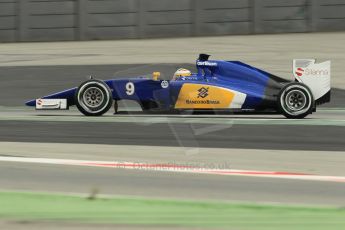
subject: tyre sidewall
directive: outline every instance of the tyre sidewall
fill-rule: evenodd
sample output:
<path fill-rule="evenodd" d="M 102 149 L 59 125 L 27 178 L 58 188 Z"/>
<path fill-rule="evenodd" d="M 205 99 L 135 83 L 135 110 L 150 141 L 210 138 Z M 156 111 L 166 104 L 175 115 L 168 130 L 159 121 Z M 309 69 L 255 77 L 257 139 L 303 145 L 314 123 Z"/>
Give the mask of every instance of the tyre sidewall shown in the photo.
<path fill-rule="evenodd" d="M 278 103 L 280 112 L 286 117 L 289 118 L 293 118 L 298 119 L 306 117 L 306 116 L 312 112 L 314 105 L 314 101 L 312 93 L 308 86 L 305 85 L 301 83 L 290 83 L 283 87 L 278 97 Z M 288 109 L 286 103 L 285 104 L 286 95 L 293 90 L 298 90 L 303 93 L 306 97 L 307 103 L 306 101 L 306 106 L 300 111 L 294 112 Z"/>
<path fill-rule="evenodd" d="M 83 113 L 84 115 L 89 116 L 100 116 L 107 112 L 110 108 L 112 105 L 112 94 L 110 88 L 103 81 L 97 80 L 92 79 L 82 83 L 78 88 L 76 91 L 75 96 L 75 103 L 79 111 Z M 94 108 L 88 107 L 84 101 L 83 100 L 83 93 L 88 89 L 92 87 L 95 87 L 102 91 L 102 92 L 104 96 L 102 103 L 98 106 Z"/>

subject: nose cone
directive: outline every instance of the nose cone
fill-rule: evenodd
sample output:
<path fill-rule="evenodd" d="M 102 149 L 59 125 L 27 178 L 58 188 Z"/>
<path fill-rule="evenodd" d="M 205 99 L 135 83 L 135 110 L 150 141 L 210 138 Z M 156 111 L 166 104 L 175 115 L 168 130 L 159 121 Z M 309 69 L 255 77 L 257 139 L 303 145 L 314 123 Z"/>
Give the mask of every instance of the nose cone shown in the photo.
<path fill-rule="evenodd" d="M 36 106 L 36 101 L 34 98 L 33 100 L 27 101 L 25 104 L 28 106 Z"/>

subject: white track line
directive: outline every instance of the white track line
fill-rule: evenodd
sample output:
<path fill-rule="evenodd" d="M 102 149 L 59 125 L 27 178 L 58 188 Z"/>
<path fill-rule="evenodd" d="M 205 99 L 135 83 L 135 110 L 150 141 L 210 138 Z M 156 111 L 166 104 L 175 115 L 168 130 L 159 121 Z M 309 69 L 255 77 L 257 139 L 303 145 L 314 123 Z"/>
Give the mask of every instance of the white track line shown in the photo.
<path fill-rule="evenodd" d="M 235 175 L 240 176 L 261 177 L 272 178 L 289 179 L 293 179 L 313 181 L 319 181 L 338 182 L 345 183 L 345 176 L 328 176 L 308 174 L 300 173 L 288 172 L 266 171 L 248 170 L 228 169 L 206 168 L 200 168 L 189 166 L 173 164 L 157 164 L 134 162 L 101 161 L 74 160 L 70 159 L 35 158 L 15 157 L 6 157 L 2 156 L 4 157 L 0 157 L 0 162 L 34 163 L 45 164 L 80 166 L 99 167 L 123 169 L 142 170 L 150 171 L 169 172 L 194 173 L 197 174 L 224 175 Z"/>

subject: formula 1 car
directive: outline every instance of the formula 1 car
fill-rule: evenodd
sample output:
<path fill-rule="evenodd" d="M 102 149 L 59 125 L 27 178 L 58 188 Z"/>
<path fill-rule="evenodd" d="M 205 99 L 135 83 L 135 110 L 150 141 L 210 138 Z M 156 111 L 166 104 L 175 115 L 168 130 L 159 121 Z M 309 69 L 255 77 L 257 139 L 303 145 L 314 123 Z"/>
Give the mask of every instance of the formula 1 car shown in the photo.
<path fill-rule="evenodd" d="M 26 102 L 27 106 L 36 106 L 36 109 L 67 109 L 71 106 L 76 105 L 80 112 L 87 116 L 99 116 L 105 114 L 114 104 L 115 112 L 118 108 L 117 102 L 121 100 L 133 100 L 139 103 L 143 110 L 148 111 L 205 110 L 224 110 L 237 112 L 246 111 L 274 112 L 282 114 L 288 118 L 302 118 L 316 111 L 316 106 L 330 101 L 330 61 L 316 64 L 314 59 L 298 59 L 293 61 L 293 69 L 294 81 L 289 81 L 244 63 L 236 61 L 209 60 L 209 54 L 200 54 L 196 62 L 197 73 L 183 74 L 176 76 L 170 80 L 159 80 L 159 72 L 153 73 L 153 77 L 137 77 L 125 79 L 100 80 L 94 79 L 87 80 L 79 86 Z"/>

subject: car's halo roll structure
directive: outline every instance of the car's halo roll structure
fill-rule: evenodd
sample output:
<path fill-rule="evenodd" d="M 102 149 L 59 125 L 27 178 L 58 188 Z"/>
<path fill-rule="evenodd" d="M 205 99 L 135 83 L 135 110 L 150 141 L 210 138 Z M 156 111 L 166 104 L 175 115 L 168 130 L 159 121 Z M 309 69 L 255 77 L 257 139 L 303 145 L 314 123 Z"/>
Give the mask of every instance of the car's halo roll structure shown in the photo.
<path fill-rule="evenodd" d="M 201 53 L 196 62 L 197 72 L 174 77 L 170 80 L 159 80 L 159 73 L 154 73 L 152 78 L 144 77 L 138 77 L 123 79 L 102 80 L 91 79 L 82 83 L 79 87 L 72 88 L 37 99 L 28 101 L 25 105 L 34 106 L 38 109 L 67 109 L 71 106 L 76 105 L 80 112 L 88 116 L 99 116 L 105 113 L 115 104 L 115 111 L 117 111 L 117 101 L 124 100 L 133 100 L 138 102 L 143 110 L 165 111 L 184 110 L 226 110 L 239 112 L 243 111 L 266 112 L 274 112 L 282 114 L 288 118 L 302 118 L 316 111 L 316 106 L 330 101 L 330 61 L 316 64 L 314 59 L 298 59 L 293 61 L 293 69 L 294 81 L 289 81 L 254 67 L 238 61 L 209 60 L 209 55 Z M 189 73 L 189 70 L 181 69 L 185 73 Z"/>

